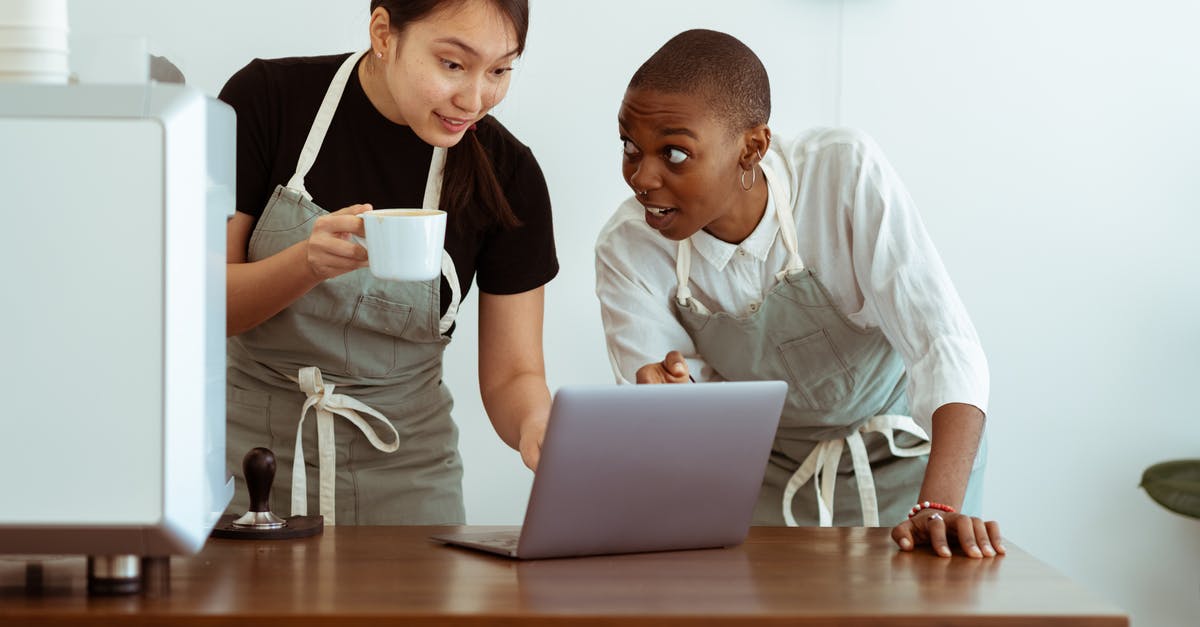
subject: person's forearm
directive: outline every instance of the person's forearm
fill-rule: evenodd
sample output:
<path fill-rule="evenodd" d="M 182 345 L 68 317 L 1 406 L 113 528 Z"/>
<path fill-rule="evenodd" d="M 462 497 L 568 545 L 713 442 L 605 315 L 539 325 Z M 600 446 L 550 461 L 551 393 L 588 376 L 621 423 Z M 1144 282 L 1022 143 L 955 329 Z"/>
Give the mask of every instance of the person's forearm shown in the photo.
<path fill-rule="evenodd" d="M 518 449 L 522 428 L 530 421 L 544 421 L 548 419 L 551 401 L 544 373 L 534 372 L 524 372 L 485 388 L 481 387 L 481 395 L 485 409 L 497 433 L 505 443 L 514 449 Z"/>
<path fill-rule="evenodd" d="M 227 336 L 234 336 L 253 328 L 275 315 L 319 284 L 322 280 L 312 272 L 306 258 L 306 242 L 302 241 L 272 256 L 255 262 L 227 264 Z"/>
<path fill-rule="evenodd" d="M 961 508 L 969 476 L 977 453 L 985 419 L 984 415 L 977 407 L 962 403 L 949 403 L 939 408 L 934 412 L 931 438 L 932 444 L 928 463 L 918 501 L 929 501 L 950 505 L 957 510 Z"/>

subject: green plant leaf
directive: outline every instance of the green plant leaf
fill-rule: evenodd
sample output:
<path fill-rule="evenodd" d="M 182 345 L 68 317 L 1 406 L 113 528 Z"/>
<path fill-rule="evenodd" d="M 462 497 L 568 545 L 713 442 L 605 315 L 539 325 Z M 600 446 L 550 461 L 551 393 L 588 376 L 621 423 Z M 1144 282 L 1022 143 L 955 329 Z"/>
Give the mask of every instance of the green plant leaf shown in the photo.
<path fill-rule="evenodd" d="M 1151 466 L 1144 471 L 1140 485 L 1154 501 L 1171 511 L 1194 518 L 1200 518 L 1200 459 L 1163 462 Z"/>

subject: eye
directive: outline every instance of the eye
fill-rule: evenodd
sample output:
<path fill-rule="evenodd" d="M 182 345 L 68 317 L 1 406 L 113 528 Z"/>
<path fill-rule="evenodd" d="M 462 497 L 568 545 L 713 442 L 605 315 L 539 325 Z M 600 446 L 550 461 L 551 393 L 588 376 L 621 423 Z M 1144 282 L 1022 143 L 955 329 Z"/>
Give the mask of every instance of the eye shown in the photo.
<path fill-rule="evenodd" d="M 681 149 L 672 147 L 666 149 L 664 152 L 665 157 L 669 163 L 678 165 L 690 158 L 690 155 Z"/>
<path fill-rule="evenodd" d="M 636 156 L 640 152 L 636 146 L 630 140 L 626 138 L 621 139 L 623 146 L 623 152 L 625 156 L 630 157 Z"/>
<path fill-rule="evenodd" d="M 500 77 L 512 71 L 514 69 L 511 67 L 501 67 L 503 68 L 498 68 L 492 71 L 492 74 L 497 77 Z"/>
<path fill-rule="evenodd" d="M 463 69 L 462 65 L 456 62 L 445 59 L 440 59 L 440 63 L 445 67 L 450 70 L 454 71 L 458 70 Z"/>

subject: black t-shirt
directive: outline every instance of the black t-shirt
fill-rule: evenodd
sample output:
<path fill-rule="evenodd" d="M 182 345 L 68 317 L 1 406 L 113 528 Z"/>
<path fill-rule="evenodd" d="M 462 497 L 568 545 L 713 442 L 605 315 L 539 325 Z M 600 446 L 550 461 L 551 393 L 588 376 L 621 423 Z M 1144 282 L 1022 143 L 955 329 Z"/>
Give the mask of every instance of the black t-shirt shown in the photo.
<path fill-rule="evenodd" d="M 218 96 L 237 112 L 237 210 L 259 218 L 276 186 L 285 185 L 295 172 L 299 155 L 331 80 L 348 55 L 254 60 L 230 78 Z M 510 229 L 498 226 L 478 230 L 450 215 L 444 247 L 454 261 L 464 298 L 475 275 L 481 290 L 493 294 L 516 294 L 549 282 L 558 272 L 548 191 L 540 168 L 531 151 L 490 115 L 477 123 L 477 136 L 492 161 L 495 173 L 521 226 Z M 317 157 L 304 182 L 315 203 L 330 212 L 358 203 L 370 203 L 376 208 L 421 207 L 433 149 L 405 125 L 393 123 L 377 111 L 364 92 L 356 71 L 352 72 Z M 449 306 L 450 289 L 443 277 L 441 310 L 444 315 Z"/>

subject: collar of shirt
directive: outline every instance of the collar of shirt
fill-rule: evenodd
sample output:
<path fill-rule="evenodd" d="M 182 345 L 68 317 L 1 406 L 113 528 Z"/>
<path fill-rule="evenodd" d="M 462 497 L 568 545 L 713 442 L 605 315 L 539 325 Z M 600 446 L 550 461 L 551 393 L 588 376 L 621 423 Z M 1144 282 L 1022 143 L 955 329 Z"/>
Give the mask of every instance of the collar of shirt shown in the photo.
<path fill-rule="evenodd" d="M 761 262 L 765 262 L 776 239 L 780 227 L 774 205 L 774 198 L 768 185 L 767 207 L 760 222 L 748 237 L 739 244 L 732 244 L 721 240 L 703 230 L 698 231 L 690 239 L 692 245 L 702 258 L 718 272 L 723 271 L 735 254 L 743 251 Z"/>

